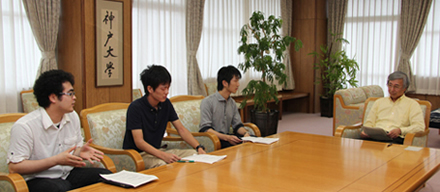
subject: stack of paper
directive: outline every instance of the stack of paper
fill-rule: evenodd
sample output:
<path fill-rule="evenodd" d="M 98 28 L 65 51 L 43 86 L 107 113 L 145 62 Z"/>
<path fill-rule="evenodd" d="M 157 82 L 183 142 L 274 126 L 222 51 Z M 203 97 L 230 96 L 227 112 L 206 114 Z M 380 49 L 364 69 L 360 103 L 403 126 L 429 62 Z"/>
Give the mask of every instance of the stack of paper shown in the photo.
<path fill-rule="evenodd" d="M 217 156 L 215 155 L 202 154 L 198 155 L 194 155 L 182 158 L 183 160 L 187 160 L 192 161 L 206 163 L 212 164 L 221 160 L 225 158 L 226 158 L 227 155 Z"/>
<path fill-rule="evenodd" d="M 108 183 L 123 187 L 137 187 L 143 184 L 150 182 L 154 180 L 158 180 L 158 177 L 154 176 L 155 175 L 150 175 L 134 172 L 123 170 L 121 171 L 116 173 L 110 174 L 100 174 L 101 177 L 104 178 L 106 183 Z"/>
<path fill-rule="evenodd" d="M 244 141 L 250 141 L 256 143 L 270 144 L 279 140 L 279 138 L 271 138 L 255 137 L 242 137 L 241 139 Z"/>

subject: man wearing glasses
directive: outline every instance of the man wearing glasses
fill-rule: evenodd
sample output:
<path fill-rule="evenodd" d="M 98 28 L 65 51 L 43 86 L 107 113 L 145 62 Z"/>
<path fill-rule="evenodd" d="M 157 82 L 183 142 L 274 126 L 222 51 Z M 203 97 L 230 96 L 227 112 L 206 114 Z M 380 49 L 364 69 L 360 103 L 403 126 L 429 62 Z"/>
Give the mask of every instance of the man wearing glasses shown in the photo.
<path fill-rule="evenodd" d="M 91 140 L 84 144 L 81 134 L 79 117 L 73 108 L 76 100 L 75 94 L 73 88 L 74 80 L 72 74 L 59 70 L 52 70 L 43 73 L 36 81 L 33 88 L 35 97 L 41 107 L 19 119 L 11 129 L 10 143 L 7 161 L 10 173 L 18 173 L 22 175 L 26 181 L 30 191 L 67 191 L 98 182 L 100 178 L 99 174 L 105 174 L 112 173 L 108 170 L 99 168 L 83 168 L 86 163 L 82 160 L 87 160 L 93 163 L 92 160 L 101 161 L 103 153 L 90 147 Z"/>
<path fill-rule="evenodd" d="M 387 85 L 390 96 L 378 99 L 373 105 L 367 118 L 364 123 L 364 127 L 375 127 L 384 129 L 388 133 L 387 136 L 391 138 L 393 143 L 403 144 L 404 136 L 408 133 L 413 133 L 423 131 L 425 126 L 423 114 L 420 105 L 414 100 L 405 96 L 405 92 L 409 86 L 409 81 L 407 75 L 397 70 L 388 76 Z M 361 135 L 361 139 L 373 140 L 362 130 Z"/>

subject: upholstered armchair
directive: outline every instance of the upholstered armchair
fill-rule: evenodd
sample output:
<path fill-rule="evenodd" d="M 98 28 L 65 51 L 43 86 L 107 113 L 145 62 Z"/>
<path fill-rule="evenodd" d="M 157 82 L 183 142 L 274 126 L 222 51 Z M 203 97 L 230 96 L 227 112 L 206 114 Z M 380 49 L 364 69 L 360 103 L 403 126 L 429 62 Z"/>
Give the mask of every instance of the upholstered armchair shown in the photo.
<path fill-rule="evenodd" d="M 9 174 L 8 164 L 6 162 L 10 139 L 10 133 L 12 125 L 20 118 L 27 114 L 25 113 L 12 113 L 10 114 L 4 114 L 0 115 L 0 156 L 2 163 L 0 163 L 0 191 L 5 192 L 12 192 L 16 191 L 17 192 L 28 191 L 28 188 L 26 182 L 23 177 L 19 174 L 15 173 Z M 116 172 L 115 166 L 109 157 L 105 156 L 104 155 L 104 159 L 100 162 L 94 162 L 94 164 L 89 163 L 89 161 L 85 161 L 86 163 L 86 167 L 97 167 L 106 168 L 113 172 Z"/>
<path fill-rule="evenodd" d="M 381 87 L 377 85 L 369 85 L 371 86 L 366 86 L 355 88 L 343 89 L 336 91 L 334 96 L 333 126 L 333 136 L 335 133 L 336 128 L 340 125 L 352 125 L 356 123 L 360 123 L 362 119 L 364 108 L 364 104 L 367 99 L 371 97 L 383 97 L 384 93 Z"/>
<path fill-rule="evenodd" d="M 142 97 L 143 95 L 141 89 L 137 88 L 138 89 L 133 89 L 132 92 L 132 101 L 136 101 L 135 100 Z"/>
<path fill-rule="evenodd" d="M 193 135 L 198 134 L 212 134 L 210 133 L 199 133 L 200 115 L 200 104 L 204 97 L 202 96 L 180 95 L 182 96 L 177 96 L 170 98 L 175 110 L 178 115 L 180 120 L 186 129 L 187 128 Z M 255 124 L 249 123 L 243 123 L 247 131 L 252 135 L 261 136 L 261 134 L 258 128 Z M 172 135 L 177 135 L 177 132 L 173 126 L 169 123 L 167 130 L 168 133 Z M 212 135 L 218 140 L 217 136 L 213 134 Z M 230 131 L 232 134 L 232 127 Z M 217 149 L 221 148 L 219 145 Z"/>
<path fill-rule="evenodd" d="M 422 132 L 414 133 L 410 133 L 406 134 L 404 141 L 404 145 L 418 146 L 423 147 L 427 146 L 429 130 L 429 121 L 431 108 L 431 104 L 429 101 L 419 100 L 415 100 L 419 103 L 422 110 L 425 122 L 425 130 Z M 368 98 L 365 102 L 363 115 L 362 122 L 354 125 L 346 125 L 348 126 L 341 125 L 336 129 L 335 136 L 340 137 L 349 138 L 353 138 L 357 139 L 360 138 L 360 134 L 362 131 L 362 123 L 366 120 L 369 113 L 375 101 L 380 98 L 374 97 Z"/>
<path fill-rule="evenodd" d="M 21 96 L 23 111 L 25 113 L 29 113 L 39 108 L 39 105 L 33 93 L 33 89 L 29 90 L 20 91 L 22 92 L 20 94 Z"/>

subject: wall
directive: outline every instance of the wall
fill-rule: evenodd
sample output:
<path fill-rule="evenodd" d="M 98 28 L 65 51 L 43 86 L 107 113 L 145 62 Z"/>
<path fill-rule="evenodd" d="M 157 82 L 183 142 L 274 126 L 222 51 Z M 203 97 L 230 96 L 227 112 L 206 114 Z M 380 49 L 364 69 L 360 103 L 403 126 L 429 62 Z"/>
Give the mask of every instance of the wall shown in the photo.
<path fill-rule="evenodd" d="M 315 85 L 314 82 L 316 72 L 313 67 L 314 63 L 318 61 L 308 54 L 315 50 L 319 50 L 319 45 L 326 43 L 327 29 L 326 6 L 326 0 L 295 0 L 293 6 L 293 16 L 292 20 L 293 24 L 292 36 L 298 38 L 303 42 L 304 46 L 298 53 L 292 48 L 291 50 L 293 69 L 295 84 L 295 92 L 302 92 L 309 93 L 308 103 L 309 103 L 307 111 L 315 113 L 320 111 L 319 106 L 319 97 L 323 86 Z M 299 103 L 296 104 L 300 107 L 304 107 Z"/>
<path fill-rule="evenodd" d="M 124 16 L 124 77 L 122 86 L 100 87 L 96 87 L 96 69 L 95 30 L 95 0 L 65 0 L 61 2 L 61 13 L 59 34 L 58 39 L 57 56 L 59 68 L 72 73 L 75 77 L 75 83 L 74 88 L 76 93 L 77 99 L 75 106 L 75 110 L 79 113 L 82 109 L 92 107 L 102 103 L 115 102 L 124 102 L 128 103 L 132 101 L 132 43 L 131 31 L 132 27 L 131 22 L 131 0 L 115 0 L 123 2 Z"/>

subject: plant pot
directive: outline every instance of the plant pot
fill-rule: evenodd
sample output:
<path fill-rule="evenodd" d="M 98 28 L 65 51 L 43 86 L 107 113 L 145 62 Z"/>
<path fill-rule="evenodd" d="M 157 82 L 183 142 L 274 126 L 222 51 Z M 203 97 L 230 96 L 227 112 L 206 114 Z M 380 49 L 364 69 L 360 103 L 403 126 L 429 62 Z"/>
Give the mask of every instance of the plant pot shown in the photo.
<path fill-rule="evenodd" d="M 333 117 L 333 97 L 320 97 L 320 103 L 321 113 L 321 117 Z"/>
<path fill-rule="evenodd" d="M 264 137 L 269 135 L 276 134 L 277 130 L 278 123 L 279 117 L 279 111 L 277 110 L 271 110 L 267 112 L 266 113 L 254 110 L 251 110 L 251 122 L 257 125 L 261 133 L 261 136 Z"/>

